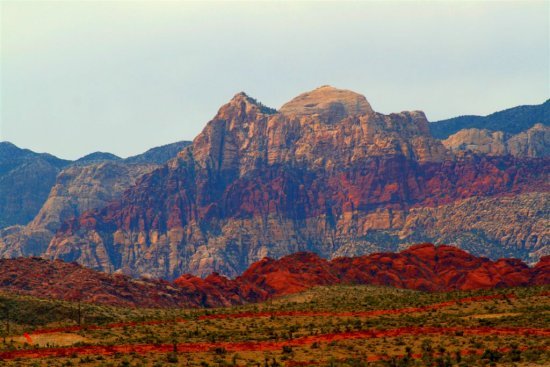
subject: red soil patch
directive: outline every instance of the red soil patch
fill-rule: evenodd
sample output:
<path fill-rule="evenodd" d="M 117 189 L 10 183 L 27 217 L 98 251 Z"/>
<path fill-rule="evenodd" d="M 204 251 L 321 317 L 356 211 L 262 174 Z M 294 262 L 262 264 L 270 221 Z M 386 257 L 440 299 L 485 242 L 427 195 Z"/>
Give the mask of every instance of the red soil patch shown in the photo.
<path fill-rule="evenodd" d="M 285 346 L 295 347 L 312 344 L 316 342 L 328 342 L 353 339 L 366 339 L 386 337 L 394 337 L 408 335 L 429 335 L 452 334 L 459 331 L 466 335 L 516 335 L 550 337 L 550 329 L 501 327 L 500 328 L 486 327 L 456 328 L 418 327 L 404 327 L 395 329 L 381 330 L 365 330 L 352 332 L 336 333 L 303 337 L 284 341 L 262 341 L 210 343 L 206 342 L 192 343 L 182 343 L 177 345 L 177 351 L 181 353 L 187 353 L 208 352 L 217 347 L 225 348 L 228 352 L 251 351 L 267 351 L 278 350 Z M 103 346 L 99 345 L 76 347 L 50 348 L 27 350 L 20 350 L 0 353 L 0 359 L 30 358 L 67 357 L 73 355 L 112 355 L 118 353 L 124 354 L 133 353 L 141 354 L 156 353 L 167 353 L 173 351 L 174 346 L 170 344 L 133 344 L 129 345 Z"/>
<path fill-rule="evenodd" d="M 183 319 L 176 319 L 174 320 L 157 320 L 137 322 L 124 322 L 114 323 L 103 325 L 96 325 L 74 326 L 61 327 L 57 328 L 44 329 L 36 330 L 30 333 L 30 335 L 37 335 L 54 333 L 63 332 L 74 332 L 84 330 L 100 330 L 117 328 L 132 327 L 150 325 L 157 325 L 177 323 L 182 323 L 187 321 Z"/>
<path fill-rule="evenodd" d="M 377 310 L 357 312 L 337 312 L 293 311 L 269 312 L 248 312 L 232 314 L 226 314 L 208 315 L 200 316 L 198 320 L 217 319 L 240 318 L 281 317 L 291 317 L 324 316 L 328 317 L 332 316 L 349 317 L 363 317 L 422 312 L 449 307 L 461 303 L 466 303 L 499 299 L 515 298 L 515 294 L 509 294 L 505 295 L 495 295 L 471 297 L 419 307 L 396 309 Z M 34 330 L 30 335 L 37 335 L 62 332 L 75 332 L 83 330 L 101 330 L 117 328 L 132 327 L 150 325 L 157 325 L 187 322 L 184 318 L 174 320 L 157 320 L 137 322 L 122 322 L 103 325 L 70 326 L 64 327 Z M 550 293 L 544 293 L 542 296 L 550 295 Z"/>
<path fill-rule="evenodd" d="M 277 317 L 313 317 L 317 316 L 338 317 L 363 317 L 411 313 L 422 312 L 449 307 L 461 303 L 467 303 L 499 299 L 516 298 L 514 294 L 496 295 L 471 297 L 450 301 L 419 307 L 413 307 L 397 309 L 391 309 L 351 312 L 339 312 L 317 311 L 291 311 L 269 312 L 247 312 L 232 314 L 217 314 L 200 316 L 198 320 L 215 319 L 242 318 Z"/>

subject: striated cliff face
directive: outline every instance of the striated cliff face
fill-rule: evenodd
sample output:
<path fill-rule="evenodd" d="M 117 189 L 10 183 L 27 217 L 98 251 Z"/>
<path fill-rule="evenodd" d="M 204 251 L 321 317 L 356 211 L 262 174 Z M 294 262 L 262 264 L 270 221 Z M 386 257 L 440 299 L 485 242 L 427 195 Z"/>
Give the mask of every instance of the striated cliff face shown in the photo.
<path fill-rule="evenodd" d="M 126 159 L 122 159 L 111 154 L 96 152 L 72 162 L 61 161 L 68 165 L 59 172 L 54 170 L 57 176 L 50 177 L 48 172 L 36 168 L 36 164 L 29 166 L 37 172 L 28 173 L 22 178 L 23 186 L 13 183 L 11 200 L 17 200 L 27 195 L 27 191 L 48 189 L 49 195 L 43 199 L 40 210 L 26 226 L 17 225 L 0 228 L 0 257 L 35 256 L 43 254 L 52 238 L 63 222 L 79 215 L 88 210 L 103 207 L 113 200 L 118 198 L 144 174 L 150 172 L 171 158 L 175 157 L 179 151 L 190 144 L 187 140 L 153 148 L 143 153 Z M 39 155 L 30 151 L 19 149 L 8 143 L 0 143 L 0 177 L 2 171 L 19 164 L 17 157 L 21 155 L 28 160 L 29 155 L 34 161 L 38 158 L 51 160 L 57 163 L 57 158 L 45 154 Z M 40 181 L 41 185 L 33 187 L 33 180 Z M 13 151 L 20 154 L 14 156 Z M 7 152 L 3 147 L 9 148 Z"/>
<path fill-rule="evenodd" d="M 159 166 L 151 164 L 133 165 L 117 162 L 111 162 L 107 161 L 88 165 L 74 165 L 65 169 L 57 176 L 56 181 L 46 201 L 34 219 L 26 226 L 14 226 L 0 229 L 0 257 L 35 256 L 43 254 L 56 231 L 60 228 L 62 223 L 70 218 L 77 217 L 82 213 L 88 210 L 105 206 L 109 202 L 121 196 L 124 191 L 134 184 L 139 177 Z"/>
<path fill-rule="evenodd" d="M 140 176 L 150 172 L 159 166 L 152 164 L 132 165 L 115 162 L 103 162 L 84 166 L 73 166 L 64 170 L 59 174 L 47 200 L 33 221 L 28 226 L 32 228 L 39 228 L 43 227 L 53 231 L 57 230 L 63 221 L 76 216 L 88 210 L 104 206 L 134 184 Z"/>
<path fill-rule="evenodd" d="M 79 262 L 87 266 L 109 272 L 121 271 L 131 275 L 147 275 L 172 279 L 187 272 L 204 276 L 215 270 L 227 275 L 237 275 L 252 263 L 266 256 L 277 258 L 298 251 L 313 251 L 326 258 L 341 253 L 363 254 L 377 250 L 393 250 L 411 243 L 415 238 L 432 237 L 447 231 L 448 214 L 461 205 L 473 210 L 455 218 L 450 233 L 464 234 L 457 243 L 482 253 L 487 251 L 474 243 L 481 237 L 491 249 L 504 248 L 501 252 L 490 251 L 489 255 L 508 254 L 536 260 L 549 247 L 539 224 L 534 232 L 521 234 L 515 232 L 504 213 L 483 228 L 474 218 L 493 218 L 493 211 L 501 204 L 497 201 L 481 203 L 480 198 L 499 200 L 509 195 L 537 193 L 547 200 L 548 186 L 548 159 L 505 156 L 471 155 L 454 156 L 439 140 L 432 138 L 425 115 L 418 111 L 384 115 L 374 112 L 364 97 L 352 92 L 325 86 L 299 96 L 286 104 L 278 111 L 265 107 L 243 93 L 238 94 L 218 112 L 192 144 L 166 165 L 145 176 L 119 199 L 104 208 L 86 212 L 78 218 L 65 223 L 49 244 L 45 256 Z M 543 212 L 533 211 L 533 218 L 541 219 Z"/>
<path fill-rule="evenodd" d="M 331 258 L 356 256 L 388 249 L 403 249 L 414 243 L 429 242 L 440 244 L 452 244 L 475 254 L 492 258 L 511 257 L 522 258 L 531 263 L 535 263 L 542 256 L 550 255 L 550 197 L 549 193 L 532 192 L 515 195 L 511 194 L 488 197 L 473 197 L 438 206 L 418 206 L 402 211 L 392 211 L 393 215 L 403 219 L 384 229 L 370 229 L 364 232 L 364 236 L 352 238 L 348 236 L 341 247 L 331 254 Z M 387 211 L 386 217 L 390 218 Z"/>
<path fill-rule="evenodd" d="M 512 155 L 518 157 L 546 157 L 550 156 L 550 127 L 542 124 L 537 124 L 521 133 L 511 135 L 501 131 L 491 131 L 483 129 L 465 129 L 458 132 L 443 140 L 443 144 L 454 153 L 463 152 L 470 152 L 495 156 L 502 155 Z"/>

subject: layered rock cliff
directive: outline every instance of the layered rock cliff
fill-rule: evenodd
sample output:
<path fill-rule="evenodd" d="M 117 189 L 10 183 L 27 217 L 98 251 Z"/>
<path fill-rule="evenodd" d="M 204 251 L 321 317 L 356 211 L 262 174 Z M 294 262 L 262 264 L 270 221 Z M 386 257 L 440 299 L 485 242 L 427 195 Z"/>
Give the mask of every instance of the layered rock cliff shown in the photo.
<path fill-rule="evenodd" d="M 502 155 L 512 155 L 518 157 L 546 157 L 550 156 L 550 126 L 540 124 L 537 124 L 523 132 L 513 135 L 500 131 L 491 131 L 484 129 L 467 129 L 461 130 L 443 141 L 443 144 L 454 153 L 465 152 L 470 152 L 495 156 Z"/>
<path fill-rule="evenodd" d="M 43 254 L 55 233 L 67 219 L 78 216 L 88 210 L 104 207 L 111 201 L 120 197 L 123 192 L 136 183 L 138 178 L 163 164 L 168 160 L 176 156 L 179 151 L 189 145 L 189 141 L 182 141 L 150 149 L 142 154 L 123 159 L 108 153 L 92 153 L 72 162 L 60 160 L 62 168 L 53 171 L 57 176 L 51 177 L 43 169 L 31 173 L 23 171 L 17 176 L 22 185 L 12 182 L 10 201 L 27 196 L 27 191 L 49 190 L 49 195 L 42 200 L 40 209 L 27 225 L 17 225 L 0 228 L 0 259 L 21 256 L 38 256 Z M 58 159 L 46 154 L 38 155 L 30 151 L 18 149 L 8 143 L 0 143 L 0 171 L 10 172 L 8 168 L 15 166 L 18 173 L 22 169 L 13 153 L 8 155 L 3 147 L 11 147 L 11 151 L 33 158 L 32 162 L 47 159 L 59 164 Z M 30 165 L 32 170 L 36 170 L 36 163 Z M 5 178 L 0 175 L 0 181 Z M 38 185 L 35 181 L 41 181 Z"/>
<path fill-rule="evenodd" d="M 498 200 L 509 195 L 537 193 L 548 199 L 548 157 L 539 158 L 466 154 L 455 157 L 439 140 L 432 138 L 425 115 L 418 111 L 385 115 L 374 112 L 365 97 L 353 92 L 325 86 L 296 97 L 277 111 L 267 108 L 243 93 L 238 94 L 218 112 L 192 144 L 166 165 L 145 176 L 119 199 L 104 208 L 87 212 L 78 218 L 65 223 L 50 244 L 44 256 L 78 262 L 98 270 L 173 279 L 186 272 L 204 276 L 215 270 L 227 275 L 237 275 L 253 262 L 266 256 L 279 257 L 298 251 L 311 250 L 326 258 L 341 252 L 365 253 L 381 249 L 393 251 L 416 237 L 437 235 L 446 225 L 445 210 L 472 198 L 474 207 L 479 198 Z M 458 242 L 467 247 L 484 235 L 493 247 L 504 247 L 503 253 L 536 258 L 549 246 L 544 233 L 498 237 L 509 232 L 476 227 L 470 223 L 472 233 L 481 234 Z M 499 203 L 494 201 L 463 216 L 486 218 Z M 457 217 L 452 234 L 466 230 L 469 222 Z M 510 226 L 505 215 L 493 222 L 495 226 Z M 431 214 L 415 214 L 421 208 L 428 208 Z M 532 212 L 539 220 L 543 212 Z"/>
<path fill-rule="evenodd" d="M 136 165 L 108 161 L 104 162 L 86 165 L 73 165 L 65 169 L 57 176 L 55 184 L 51 190 L 47 200 L 33 220 L 26 226 L 16 226 L 0 229 L 0 257 L 6 258 L 22 256 L 37 256 L 43 254 L 52 238 L 63 222 L 88 210 L 105 206 L 111 201 L 121 196 L 124 191 L 134 184 L 140 176 L 151 171 L 159 166 L 150 164 Z"/>
<path fill-rule="evenodd" d="M 5 228 L 11 226 L 19 227 L 28 224 L 40 211 L 48 198 L 50 191 L 56 183 L 56 177 L 66 167 L 69 171 L 68 176 L 73 174 L 69 172 L 73 166 L 85 166 L 110 162 L 116 162 L 127 165 L 139 164 L 143 165 L 154 164 L 159 165 L 176 156 L 178 152 L 190 144 L 187 140 L 153 148 L 141 154 L 124 159 L 109 153 L 97 152 L 89 154 L 75 161 L 64 160 L 45 153 L 36 153 L 27 149 L 21 149 L 8 142 L 0 142 L 0 228 L 10 233 L 18 231 L 22 228 Z M 101 205 L 105 204 L 105 200 L 101 199 Z M 85 178 L 81 176 L 80 181 L 84 182 Z M 102 179 L 91 177 L 92 180 Z M 88 206 L 83 209 L 93 208 Z M 109 177 L 103 177 L 108 181 Z M 92 197 L 93 193 L 87 196 Z M 94 182 L 89 185 L 94 186 Z M 105 186 L 110 186 L 107 182 Z"/>

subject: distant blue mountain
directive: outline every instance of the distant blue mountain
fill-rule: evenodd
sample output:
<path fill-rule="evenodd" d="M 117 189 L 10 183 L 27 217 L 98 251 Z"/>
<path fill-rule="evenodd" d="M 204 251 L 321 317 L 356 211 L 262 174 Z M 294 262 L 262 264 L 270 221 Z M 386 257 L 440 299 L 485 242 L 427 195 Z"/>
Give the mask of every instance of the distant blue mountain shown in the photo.
<path fill-rule="evenodd" d="M 37 153 L 27 149 L 22 149 L 9 142 L 0 142 L 0 229 L 11 225 L 26 224 L 34 218 L 46 200 L 56 180 L 57 175 L 66 167 L 73 165 L 86 165 L 110 161 L 117 161 L 132 164 L 162 164 L 171 158 L 176 156 L 178 152 L 191 143 L 187 141 L 183 141 L 153 148 L 141 154 L 125 159 L 110 153 L 100 152 L 91 153 L 75 161 L 65 160 L 46 153 Z"/>
<path fill-rule="evenodd" d="M 528 105 L 516 107 L 493 113 L 487 116 L 466 115 L 430 123 L 430 130 L 433 136 L 440 139 L 444 139 L 460 130 L 470 128 L 486 129 L 494 131 L 502 131 L 514 134 L 527 130 L 537 123 L 541 123 L 546 125 L 550 125 L 550 99 L 539 105 Z"/>

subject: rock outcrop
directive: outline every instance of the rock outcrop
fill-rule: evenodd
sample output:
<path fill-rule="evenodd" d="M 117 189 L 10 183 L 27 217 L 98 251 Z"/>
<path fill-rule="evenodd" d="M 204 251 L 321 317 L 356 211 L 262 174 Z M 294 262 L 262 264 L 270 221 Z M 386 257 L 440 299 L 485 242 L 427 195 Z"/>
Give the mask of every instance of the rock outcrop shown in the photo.
<path fill-rule="evenodd" d="M 123 160 L 109 153 L 93 153 L 84 157 L 65 166 L 55 179 L 54 184 L 48 184 L 50 192 L 40 210 L 26 226 L 18 225 L 0 228 L 0 258 L 6 258 L 22 256 L 38 256 L 43 254 L 52 238 L 63 222 L 71 218 L 76 217 L 88 210 L 103 207 L 113 200 L 119 198 L 123 192 L 135 184 L 141 176 L 154 170 L 171 158 L 175 157 L 180 150 L 188 146 L 190 142 L 184 141 L 153 148 L 144 153 Z M 7 164 L 13 160 L 5 157 Z M 39 169 L 36 174 L 45 174 Z M 46 155 L 49 160 L 54 158 Z M 46 174 L 45 181 L 49 180 Z M 35 176 L 29 174 L 31 178 Z M 18 193 L 15 197 L 22 194 Z"/>
<path fill-rule="evenodd" d="M 461 130 L 443 141 L 443 144 L 454 153 L 465 152 L 495 156 L 510 155 L 518 157 L 546 157 L 550 156 L 550 126 L 540 124 L 536 124 L 531 128 L 514 136 L 501 131 L 491 131 L 484 129 L 467 129 Z"/>
<path fill-rule="evenodd" d="M 111 201 L 121 196 L 122 193 L 134 184 L 140 176 L 150 172 L 159 166 L 150 164 L 127 164 L 120 162 L 107 161 L 105 162 L 86 165 L 72 165 L 62 171 L 57 177 L 56 182 L 51 190 L 48 198 L 34 219 L 26 226 L 16 226 L 0 229 L 0 258 L 7 258 L 25 256 L 38 256 L 43 254 L 52 238 L 63 222 L 71 218 L 77 217 L 85 211 L 105 206 Z"/>
<path fill-rule="evenodd" d="M 474 256 L 454 247 L 423 244 L 414 246 L 399 253 L 378 253 L 367 256 L 348 258 L 343 257 L 328 261 L 313 253 L 303 252 L 288 255 L 278 260 L 265 258 L 253 264 L 239 277 L 232 279 L 214 273 L 203 279 L 187 274 L 176 279 L 173 283 L 143 278 L 138 280 L 122 275 L 101 273 L 78 265 L 57 260 L 52 261 L 36 258 L 0 259 L 0 290 L 36 296 L 42 298 L 52 298 L 135 307 L 214 307 L 262 301 L 278 296 L 300 292 L 312 287 L 342 284 L 365 284 L 395 287 L 426 291 L 441 291 L 470 290 L 550 284 L 550 257 L 544 257 L 532 269 L 518 259 L 501 259 L 496 261 Z"/>
<path fill-rule="evenodd" d="M 532 269 L 518 259 L 501 259 L 494 261 L 481 257 L 476 257 L 455 247 L 447 246 L 435 246 L 431 244 L 415 245 L 404 251 L 397 253 L 377 253 L 366 256 L 337 258 L 331 261 L 326 261 L 311 253 L 299 253 L 290 255 L 277 260 L 266 258 L 254 264 L 239 277 L 234 280 L 239 283 L 255 285 L 273 296 L 299 292 L 317 285 L 352 284 L 370 284 L 428 291 L 441 291 L 487 289 L 498 287 L 524 286 L 534 284 L 547 284 L 548 276 L 543 268 L 547 265 L 546 259 Z"/>
<path fill-rule="evenodd" d="M 548 196 L 548 157 L 540 158 L 467 154 L 454 156 L 439 140 L 432 138 L 425 115 L 417 111 L 386 115 L 374 112 L 365 98 L 353 92 L 323 87 L 295 98 L 277 111 L 268 108 L 241 92 L 222 107 L 192 144 L 166 165 L 145 176 L 119 199 L 100 209 L 90 211 L 64 224 L 48 246 L 45 257 L 75 261 L 98 270 L 173 279 L 186 273 L 206 276 L 213 271 L 232 276 L 237 275 L 254 262 L 266 256 L 277 258 L 298 251 L 313 251 L 326 258 L 348 251 L 364 254 L 376 250 L 394 250 L 411 243 L 414 238 L 438 233 L 447 220 L 436 208 L 457 205 L 468 199 L 480 201 L 532 193 Z M 549 246 L 544 238 L 525 241 L 526 235 L 497 236 L 513 230 L 495 231 L 484 228 L 489 237 L 486 241 L 496 247 L 505 244 L 508 252 L 533 261 Z M 415 222 L 410 216 L 422 207 L 433 211 Z M 493 216 L 487 206 L 463 216 Z M 458 220 L 452 224 L 454 234 L 469 225 Z M 467 247 L 473 244 L 463 237 L 459 243 Z M 426 232 L 418 231 L 412 223 L 422 224 Z M 540 211 L 531 213 L 536 219 L 544 215 Z"/>
<path fill-rule="evenodd" d="M 210 304 L 204 304 L 198 293 L 187 293 L 184 289 L 166 281 L 145 279 L 134 279 L 118 274 L 108 274 L 95 271 L 81 266 L 75 263 L 68 263 L 60 261 L 51 261 L 34 257 L 29 258 L 0 259 L 0 290 L 42 298 L 67 300 L 127 307 L 196 307 L 208 305 L 218 305 L 229 304 L 223 299 L 219 300 L 213 299 Z"/>
<path fill-rule="evenodd" d="M 57 175 L 65 168 L 71 169 L 72 166 L 84 166 L 109 162 L 117 162 L 127 164 L 140 164 L 144 165 L 155 164 L 159 165 L 176 156 L 178 152 L 190 144 L 187 140 L 153 148 L 141 154 L 124 159 L 109 153 L 97 152 L 89 154 L 75 161 L 64 160 L 45 153 L 36 153 L 27 149 L 21 149 L 8 142 L 0 142 L 0 230 L 10 226 L 15 226 L 6 230 L 10 233 L 19 230 L 36 216 L 41 209 L 49 195 L 50 191 L 56 182 Z"/>
<path fill-rule="evenodd" d="M 330 123 L 339 121 L 346 117 L 352 116 L 369 115 L 373 115 L 374 112 L 365 97 L 352 91 L 336 89 L 330 86 L 322 86 L 310 92 L 303 93 L 281 107 L 279 111 L 285 115 L 302 116 L 317 116 L 323 121 Z"/>

